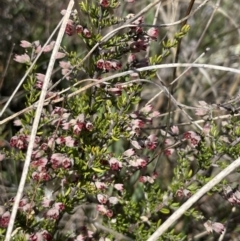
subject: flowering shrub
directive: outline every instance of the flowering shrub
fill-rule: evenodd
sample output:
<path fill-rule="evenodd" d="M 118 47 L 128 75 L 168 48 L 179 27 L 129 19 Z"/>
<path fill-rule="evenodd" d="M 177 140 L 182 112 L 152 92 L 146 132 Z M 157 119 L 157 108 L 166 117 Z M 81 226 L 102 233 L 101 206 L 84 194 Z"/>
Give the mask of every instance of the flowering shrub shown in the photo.
<path fill-rule="evenodd" d="M 121 18 L 116 16 L 120 1 L 101 0 L 96 3 L 81 2 L 80 7 L 81 13 L 90 16 L 89 23 L 85 24 L 79 20 L 77 10 L 72 11 L 65 30 L 65 38 L 71 39 L 75 34 L 84 44 L 84 48 L 88 51 L 98 44 L 86 63 L 70 49 L 62 47 L 56 56 L 62 75 L 62 81 L 67 82 L 69 86 L 67 95 L 60 91 L 54 83 L 50 84 L 47 98 L 51 99 L 43 109 L 34 144 L 25 192 L 20 202 L 15 224 L 17 229 L 14 240 L 45 241 L 130 240 L 147 240 L 165 219 L 209 181 L 213 168 L 222 169 L 240 154 L 239 144 L 233 141 L 239 136 L 239 128 L 235 126 L 239 121 L 233 117 L 226 123 L 217 124 L 211 119 L 206 119 L 203 128 L 185 130 L 172 123 L 163 124 L 159 132 L 149 131 L 158 123 L 164 123 L 164 119 L 152 104 L 145 104 L 141 96 L 145 86 L 143 79 L 155 82 L 156 70 L 138 71 L 138 68 L 160 64 L 170 53 L 189 30 L 189 25 L 184 25 L 174 38 L 161 42 L 162 50 L 160 54 L 142 57 L 152 42 L 162 39 L 161 33 L 157 27 L 145 27 L 143 15 L 135 19 L 133 13 Z M 29 143 L 35 111 L 33 108 L 14 123 L 21 128 L 17 134 L 11 138 L 10 145 L 14 151 L 6 151 L 0 154 L 1 161 L 7 157 L 19 162 L 24 161 Z M 32 106 L 39 98 L 45 79 L 45 73 L 39 73 L 37 64 L 24 85 L 27 106 Z M 29 67 L 41 50 L 46 54 L 52 51 L 55 44 L 54 40 L 43 48 L 38 40 L 32 43 L 22 40 L 20 46 L 27 51 L 20 55 L 15 55 L 14 60 Z M 196 205 L 185 213 L 185 218 L 191 218 L 193 222 L 206 221 L 203 226 L 210 234 L 214 231 L 220 235 L 225 229 L 224 225 L 204 215 L 204 210 Z M 209 198 L 221 192 L 221 198 L 232 205 L 239 205 L 240 201 L 239 191 L 227 185 L 227 181 L 223 181 L 209 193 Z M 1 234 L 5 234 L 15 198 L 7 201 L 0 219 Z M 187 235 L 188 231 L 175 227 L 157 240 L 181 240 Z M 105 41 L 102 41 L 104 32 L 115 26 L 133 19 L 132 24 Z M 210 116 L 219 109 L 202 102 L 202 106 L 197 109 L 196 116 Z M 168 160 L 172 169 L 171 177 L 164 178 L 164 171 L 161 165 L 161 159 Z M 77 89 L 84 87 L 83 76 L 96 83 L 80 93 L 76 93 Z M 106 77 L 129 70 L 135 70 L 128 76 L 120 76 L 104 81 Z M 226 134 L 226 139 L 220 138 L 219 125 L 222 129 L 222 137 Z M 228 155 L 227 161 L 221 159 L 223 155 Z M 60 102 L 53 102 L 61 98 Z M 135 1 L 126 1 L 130 4 Z"/>

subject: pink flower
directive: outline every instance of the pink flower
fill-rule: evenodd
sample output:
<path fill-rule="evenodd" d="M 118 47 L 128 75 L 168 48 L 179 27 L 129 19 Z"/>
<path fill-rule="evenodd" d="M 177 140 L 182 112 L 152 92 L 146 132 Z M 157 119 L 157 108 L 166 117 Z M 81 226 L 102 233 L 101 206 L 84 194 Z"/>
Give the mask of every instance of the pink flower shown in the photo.
<path fill-rule="evenodd" d="M 68 136 L 64 138 L 65 140 L 65 145 L 69 147 L 73 147 L 76 146 L 76 142 L 77 143 L 75 139 L 74 139 L 70 136 Z"/>
<path fill-rule="evenodd" d="M 131 64 L 132 64 L 137 60 L 136 55 L 131 53 L 128 57 L 128 63 Z"/>
<path fill-rule="evenodd" d="M 78 235 L 75 240 L 76 241 L 85 241 L 85 236 L 83 235 Z"/>
<path fill-rule="evenodd" d="M 15 121 L 14 119 L 14 126 L 22 126 L 22 123 L 20 119 L 16 119 Z"/>
<path fill-rule="evenodd" d="M 132 23 L 138 25 L 143 23 L 144 18 L 145 17 L 141 16 Z"/>
<path fill-rule="evenodd" d="M 58 52 L 55 57 L 56 59 L 60 59 L 65 57 L 67 55 L 65 53 L 59 52 Z"/>
<path fill-rule="evenodd" d="M 1 216 L 0 221 L 0 226 L 4 228 L 7 228 L 9 223 L 10 217 L 10 213 L 11 212 L 7 211 Z"/>
<path fill-rule="evenodd" d="M 122 88 L 116 88 L 112 87 L 114 88 L 108 88 L 107 91 L 111 94 L 115 95 L 116 96 L 120 96 L 122 93 Z"/>
<path fill-rule="evenodd" d="M 118 60 L 114 60 L 112 61 L 111 62 L 111 67 L 113 70 L 117 70 L 121 69 L 122 65 L 121 64 Z"/>
<path fill-rule="evenodd" d="M 103 190 L 108 187 L 107 186 L 105 183 L 101 182 L 95 182 L 96 188 L 102 190 Z"/>
<path fill-rule="evenodd" d="M 66 25 L 65 33 L 70 36 L 74 35 L 75 31 L 75 26 L 72 20 L 68 20 L 67 27 Z"/>
<path fill-rule="evenodd" d="M 32 175 L 32 179 L 38 181 L 47 181 L 51 178 L 50 176 L 47 172 L 43 171 L 39 172 L 33 172 Z"/>
<path fill-rule="evenodd" d="M 83 26 L 81 25 L 77 25 L 75 29 L 76 29 L 77 34 L 79 34 L 83 32 Z"/>
<path fill-rule="evenodd" d="M 100 69 L 104 69 L 104 60 L 103 59 L 99 59 L 96 64 L 97 68 Z"/>
<path fill-rule="evenodd" d="M 38 150 L 34 150 L 32 153 L 32 158 L 37 159 L 43 157 L 45 153 L 43 150 L 37 149 Z"/>
<path fill-rule="evenodd" d="M 179 189 L 177 190 L 175 195 L 180 198 L 184 197 L 188 198 L 191 197 L 192 194 L 191 193 L 189 190 L 181 188 L 182 189 Z"/>
<path fill-rule="evenodd" d="M 68 158 L 64 158 L 66 159 L 63 159 L 62 163 L 62 167 L 66 169 L 71 167 L 73 164 L 73 159 Z"/>
<path fill-rule="evenodd" d="M 156 136 L 157 135 L 151 134 L 152 135 L 148 136 L 147 140 L 145 142 L 145 146 L 150 150 L 154 150 L 157 146 L 157 142 L 158 144 L 157 140 L 158 140 Z"/>
<path fill-rule="evenodd" d="M 24 48 L 28 48 L 32 47 L 32 44 L 30 42 L 23 40 L 22 39 L 20 46 Z"/>
<path fill-rule="evenodd" d="M 43 239 L 42 234 L 38 232 L 30 235 L 27 235 L 27 240 L 32 241 L 42 241 Z"/>
<path fill-rule="evenodd" d="M 41 203 L 43 207 L 50 207 L 52 204 L 53 200 L 46 197 L 43 197 L 43 199 L 42 203 Z"/>
<path fill-rule="evenodd" d="M 62 69 L 71 69 L 72 67 L 72 66 L 69 61 L 61 61 L 60 60 L 59 65 Z"/>
<path fill-rule="evenodd" d="M 21 150 L 26 149 L 27 147 L 27 136 L 22 134 L 18 135 L 20 136 L 13 136 L 10 141 L 10 146 L 15 147 Z"/>
<path fill-rule="evenodd" d="M 204 227 L 206 228 L 207 232 L 212 233 L 214 230 L 217 233 L 221 234 L 223 233 L 225 228 L 223 224 L 218 222 L 213 222 L 209 220 L 208 221 L 204 223 Z"/>
<path fill-rule="evenodd" d="M 54 203 L 53 207 L 59 210 L 60 211 L 64 210 L 65 208 L 64 204 L 60 202 L 56 202 L 58 203 Z"/>
<path fill-rule="evenodd" d="M 43 50 L 43 52 L 47 53 L 48 52 L 52 51 L 53 48 L 55 44 L 55 41 L 52 41 L 50 44 L 45 46 Z"/>
<path fill-rule="evenodd" d="M 100 0 L 100 5 L 105 8 L 109 7 L 110 5 L 110 4 L 109 0 Z"/>
<path fill-rule="evenodd" d="M 172 133 L 178 135 L 179 134 L 179 130 L 178 126 L 172 126 L 171 129 Z"/>
<path fill-rule="evenodd" d="M 124 187 L 123 189 L 123 184 L 117 183 L 119 184 L 114 184 L 114 188 L 119 191 L 123 191 Z"/>
<path fill-rule="evenodd" d="M 199 143 L 201 141 L 201 137 L 194 132 L 193 131 L 189 131 L 185 133 L 184 132 L 183 138 L 184 136 L 184 139 L 190 140 L 190 144 L 194 147 L 196 147 Z"/>
<path fill-rule="evenodd" d="M 123 156 L 130 157 L 134 155 L 135 153 L 135 152 L 133 148 L 131 148 L 127 150 L 123 153 Z"/>
<path fill-rule="evenodd" d="M 43 84 L 45 77 L 45 75 L 40 73 L 37 73 L 36 76 L 37 80 L 38 80 L 35 85 L 36 88 L 41 89 L 42 89 Z"/>
<path fill-rule="evenodd" d="M 160 112 L 156 111 L 153 111 L 153 112 L 149 114 L 149 117 L 152 119 L 157 117 L 160 116 Z"/>
<path fill-rule="evenodd" d="M 122 167 L 122 163 L 115 158 L 113 157 L 109 160 L 110 168 L 113 170 L 120 170 Z"/>
<path fill-rule="evenodd" d="M 57 220 L 59 216 L 59 209 L 58 209 L 54 207 L 50 209 L 46 212 L 45 217 L 50 219 Z"/>
<path fill-rule="evenodd" d="M 84 27 L 83 32 L 84 37 L 89 38 L 91 38 L 91 33 L 86 27 L 85 29 Z"/>
<path fill-rule="evenodd" d="M 53 154 L 52 155 L 50 161 L 52 163 L 52 167 L 55 169 L 61 166 L 62 165 L 62 161 L 65 159 L 65 155 L 64 155 L 60 153 L 55 153 Z"/>
<path fill-rule="evenodd" d="M 145 183 L 148 182 L 152 184 L 153 182 L 154 184 L 154 178 L 149 176 L 140 176 L 139 178 L 139 182 Z"/>
<path fill-rule="evenodd" d="M 140 112 L 146 114 L 148 114 L 152 111 L 153 107 L 153 106 L 149 104 L 140 109 Z"/>
<path fill-rule="evenodd" d="M 61 144 L 65 144 L 65 139 L 62 135 L 60 138 L 59 136 L 56 140 L 56 143 L 60 145 Z"/>
<path fill-rule="evenodd" d="M 104 69 L 108 71 L 111 70 L 111 61 L 105 61 L 104 64 Z"/>
<path fill-rule="evenodd" d="M 22 54 L 24 55 L 15 55 L 14 60 L 15 61 L 21 63 L 29 63 L 30 61 L 30 57 L 26 54 Z"/>
<path fill-rule="evenodd" d="M 131 73 L 130 76 L 130 80 L 134 80 L 139 79 L 139 74 L 137 73 Z"/>
<path fill-rule="evenodd" d="M 108 201 L 108 196 L 103 194 L 98 194 L 97 197 L 98 201 L 102 204 L 106 204 Z"/>
<path fill-rule="evenodd" d="M 108 210 L 107 209 L 104 205 L 97 205 L 97 209 L 101 214 L 105 215 L 106 214 Z"/>
<path fill-rule="evenodd" d="M 116 205 L 119 201 L 117 197 L 109 197 L 109 203 L 113 204 L 111 205 Z"/>
<path fill-rule="evenodd" d="M 147 31 L 148 36 L 152 39 L 155 40 L 157 40 L 158 33 L 158 29 L 153 27 L 151 28 Z"/>
<path fill-rule="evenodd" d="M 130 166 L 137 167 L 145 167 L 147 164 L 148 159 L 147 161 L 147 159 L 139 158 L 135 159 L 133 159 L 129 161 Z"/>
<path fill-rule="evenodd" d="M 222 234 L 223 233 L 225 228 L 223 224 L 218 222 L 213 222 L 212 225 L 213 230 L 217 233 Z"/>
<path fill-rule="evenodd" d="M 41 45 L 38 45 L 35 49 L 35 53 L 38 54 L 41 50 L 42 49 Z"/>
<path fill-rule="evenodd" d="M 41 232 L 41 233 L 43 237 L 46 241 L 51 241 L 52 240 L 52 236 L 51 235 L 48 231 L 44 230 L 42 231 Z"/>
<path fill-rule="evenodd" d="M 164 154 L 167 156 L 171 156 L 174 152 L 175 150 L 173 148 L 169 148 L 165 150 L 164 149 Z"/>
<path fill-rule="evenodd" d="M 87 121 L 85 126 L 88 131 L 92 131 L 93 129 L 93 124 L 91 122 Z"/>

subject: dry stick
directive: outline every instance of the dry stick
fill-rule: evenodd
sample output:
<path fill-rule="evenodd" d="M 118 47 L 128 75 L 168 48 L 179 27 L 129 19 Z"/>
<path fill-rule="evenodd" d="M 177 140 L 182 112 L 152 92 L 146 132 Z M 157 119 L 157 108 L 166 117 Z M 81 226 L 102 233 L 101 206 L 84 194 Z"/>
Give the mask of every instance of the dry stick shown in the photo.
<path fill-rule="evenodd" d="M 3 85 L 4 81 L 4 80 L 6 76 L 9 66 L 13 52 L 13 50 L 15 46 L 15 44 L 12 44 L 11 50 L 10 51 L 9 56 L 7 60 L 6 66 L 3 74 L 0 80 L 0 91 Z"/>
<path fill-rule="evenodd" d="M 207 5 L 205 4 L 211 0 L 205 0 L 205 1 L 201 3 L 198 7 L 187 16 L 175 22 L 166 24 L 153 25 L 149 24 L 143 24 L 139 26 L 152 27 L 168 27 L 180 24 L 184 22 L 186 20 L 192 16 L 198 11 L 205 5 Z"/>
<path fill-rule="evenodd" d="M 219 7 L 221 0 L 217 0 L 219 1 L 216 4 L 216 6 L 213 11 L 206 25 L 206 26 L 203 31 L 193 51 L 192 52 L 191 56 L 190 57 L 189 61 L 190 63 L 199 46 L 202 41 L 203 37 L 204 37 L 206 32 L 210 25 L 216 12 Z"/>
<path fill-rule="evenodd" d="M 236 159 L 236 160 L 223 170 L 216 176 L 210 181 L 205 185 L 196 193 L 191 197 L 176 211 L 152 234 L 147 240 L 148 241 L 157 241 L 160 236 L 175 222 L 196 202 L 205 194 L 209 191 L 216 185 L 220 182 L 233 171 L 240 166 L 240 158 Z"/>
<path fill-rule="evenodd" d="M 178 61 L 181 48 L 181 43 L 182 39 L 180 38 L 178 42 L 177 47 L 175 59 L 175 61 L 173 62 L 177 63 Z M 191 0 L 190 4 L 189 4 L 186 14 L 187 17 L 190 14 L 194 4 L 195 0 Z M 176 74 L 177 70 L 175 67 L 173 70 L 173 81 L 176 77 Z M 182 27 L 187 24 L 187 20 L 189 19 L 187 19 L 182 23 Z M 174 85 L 173 87 L 172 85 L 170 93 L 171 92 L 175 91 L 174 90 Z"/>
<path fill-rule="evenodd" d="M 191 66 L 190 66 L 184 70 L 177 78 L 172 81 L 169 85 L 172 85 L 182 77 L 186 74 L 185 73 L 189 72 L 187 71 L 191 69 Z M 154 96 L 148 101 L 146 105 L 151 104 L 149 103 L 153 102 L 154 99 L 158 97 L 162 92 L 163 94 L 163 90 L 162 90 Z M 199 59 L 200 60 L 202 58 L 209 49 L 208 47 L 205 51 L 206 52 L 204 52 L 192 63 L 197 63 Z"/>
<path fill-rule="evenodd" d="M 18 85 L 15 89 L 11 96 L 9 98 L 7 102 L 4 106 L 1 112 L 0 113 L 0 117 L 1 117 L 9 105 L 15 95 L 21 86 L 28 75 L 31 71 L 35 65 L 35 64 L 41 55 L 44 49 L 44 48 L 50 41 L 60 26 L 62 22 L 62 19 L 54 30 L 50 37 L 48 39 L 45 44 L 42 48 L 38 55 L 36 57 L 31 65 L 28 69 L 23 77 L 20 81 Z"/>
<path fill-rule="evenodd" d="M 43 86 L 35 116 L 33 124 L 29 143 L 25 161 L 23 170 L 18 190 L 13 207 L 8 227 L 5 239 L 5 241 L 10 241 L 11 237 L 11 234 L 13 229 L 16 216 L 19 205 L 20 199 L 21 199 L 25 184 L 31 159 L 32 152 L 36 135 L 37 130 L 46 95 L 51 75 L 54 66 L 55 60 L 56 55 L 60 46 L 64 33 L 66 28 L 67 22 L 70 16 L 71 10 L 74 4 L 74 0 L 70 0 L 67 10 L 67 11 L 63 18 L 61 27 L 52 53 L 46 74 Z"/>
<path fill-rule="evenodd" d="M 157 7 L 154 18 L 153 23 L 154 26 L 157 22 L 158 17 L 160 9 L 161 3 L 161 1 L 157 6 Z M 148 45 L 145 57 L 148 58 L 150 54 L 150 45 L 152 41 L 150 38 L 149 47 Z"/>
<path fill-rule="evenodd" d="M 182 111 L 185 116 L 201 131 L 202 131 L 202 127 L 192 121 L 193 120 L 190 115 L 188 115 L 186 111 L 183 109 L 184 105 L 180 104 L 169 92 L 165 85 L 162 83 L 158 83 L 145 79 L 135 79 L 137 80 L 132 80 L 126 83 L 122 84 L 122 86 L 126 86 L 131 83 L 144 82 L 146 82 L 150 84 L 153 84 L 158 87 L 164 92 L 167 97 L 169 97 L 173 104 Z"/>
<path fill-rule="evenodd" d="M 186 63 L 177 63 L 175 64 L 166 64 L 156 65 L 144 67 L 134 70 L 130 70 L 123 72 L 104 78 L 100 80 L 90 79 L 86 79 L 85 81 L 89 80 L 90 81 L 94 81 L 96 82 L 85 86 L 78 90 L 66 96 L 67 97 L 62 97 L 55 100 L 51 100 L 51 99 L 57 97 L 55 96 L 54 96 L 50 98 L 45 101 L 44 105 L 48 105 L 50 102 L 54 103 L 58 103 L 64 100 L 64 98 L 70 98 L 96 85 L 101 83 L 106 82 L 115 78 L 122 77 L 129 75 L 133 73 L 145 71 L 149 70 L 160 69 L 178 67 L 189 67 L 200 68 L 213 69 L 222 71 L 226 71 L 234 73 L 240 74 L 240 70 L 238 69 L 227 67 L 215 65 L 206 64 Z M 28 111 L 32 109 L 37 105 L 35 104 L 32 105 L 17 113 L 1 121 L 0 120 L 0 125 L 1 125 Z"/>

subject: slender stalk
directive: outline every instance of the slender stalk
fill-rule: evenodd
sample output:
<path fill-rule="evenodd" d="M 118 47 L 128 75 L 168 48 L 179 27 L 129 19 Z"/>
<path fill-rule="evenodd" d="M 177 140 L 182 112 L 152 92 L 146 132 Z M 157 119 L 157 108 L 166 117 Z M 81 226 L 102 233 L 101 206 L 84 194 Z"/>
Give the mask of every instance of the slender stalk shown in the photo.
<path fill-rule="evenodd" d="M 179 219 L 191 206 L 195 203 L 205 194 L 209 191 L 216 185 L 220 182 L 233 171 L 239 167 L 240 167 L 240 157 L 237 159 L 222 171 L 210 181 L 205 185 L 196 193 L 190 198 L 175 212 L 153 233 L 147 241 L 157 241 L 159 237 Z"/>
<path fill-rule="evenodd" d="M 28 172 L 30 164 L 34 143 L 37 131 L 38 126 L 40 119 L 43 106 L 47 92 L 50 79 L 52 71 L 54 66 L 55 60 L 56 55 L 60 46 L 64 33 L 66 28 L 67 22 L 70 16 L 71 10 L 74 4 L 74 0 L 70 0 L 70 1 L 59 32 L 50 60 L 46 74 L 43 86 L 35 116 L 33 124 L 28 148 L 25 162 L 20 182 L 18 190 L 13 207 L 8 227 L 5 239 L 5 241 L 10 241 L 12 232 L 14 225 L 15 220 L 19 205 L 20 200 L 22 197 L 23 192 Z"/>

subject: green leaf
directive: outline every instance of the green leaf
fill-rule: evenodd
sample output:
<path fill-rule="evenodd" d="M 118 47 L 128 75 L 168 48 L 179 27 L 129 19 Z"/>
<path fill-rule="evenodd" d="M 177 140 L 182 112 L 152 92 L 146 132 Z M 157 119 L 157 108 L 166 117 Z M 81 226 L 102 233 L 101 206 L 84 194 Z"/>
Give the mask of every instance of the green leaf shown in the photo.
<path fill-rule="evenodd" d="M 166 208 L 162 208 L 161 210 L 160 208 L 160 212 L 164 214 L 169 214 L 170 212 L 170 210 Z"/>

